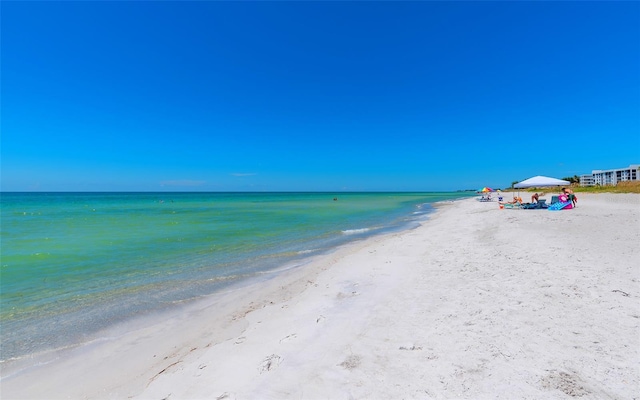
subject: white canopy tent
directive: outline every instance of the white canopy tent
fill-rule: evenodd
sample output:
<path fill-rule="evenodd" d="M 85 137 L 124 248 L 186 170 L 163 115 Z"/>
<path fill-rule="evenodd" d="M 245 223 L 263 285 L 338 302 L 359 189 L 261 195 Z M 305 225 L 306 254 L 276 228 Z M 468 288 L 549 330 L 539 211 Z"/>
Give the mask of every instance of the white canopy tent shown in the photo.
<path fill-rule="evenodd" d="M 536 176 L 531 178 L 524 180 L 514 185 L 514 188 L 521 189 L 519 188 L 541 187 L 570 185 L 569 181 L 549 177 L 541 176 Z"/>

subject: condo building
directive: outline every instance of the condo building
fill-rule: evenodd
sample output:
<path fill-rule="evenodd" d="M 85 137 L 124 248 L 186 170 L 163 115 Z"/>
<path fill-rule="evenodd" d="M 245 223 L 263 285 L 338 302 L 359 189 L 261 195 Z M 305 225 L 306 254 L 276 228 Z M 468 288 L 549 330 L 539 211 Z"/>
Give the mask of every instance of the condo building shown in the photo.
<path fill-rule="evenodd" d="M 619 182 L 632 181 L 640 181 L 640 164 L 635 164 L 625 168 L 605 170 L 593 170 L 591 174 L 580 175 L 580 186 L 593 186 L 597 185 L 604 186 L 609 185 L 616 186 Z"/>

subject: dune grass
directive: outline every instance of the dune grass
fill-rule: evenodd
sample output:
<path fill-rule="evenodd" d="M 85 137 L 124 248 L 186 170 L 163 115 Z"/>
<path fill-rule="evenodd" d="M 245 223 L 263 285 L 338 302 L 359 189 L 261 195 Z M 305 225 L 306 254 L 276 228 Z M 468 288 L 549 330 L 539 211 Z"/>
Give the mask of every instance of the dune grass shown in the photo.
<path fill-rule="evenodd" d="M 614 186 L 598 186 L 582 187 L 578 185 L 571 185 L 570 187 L 574 192 L 579 193 L 640 193 L 640 182 L 633 181 L 635 182 L 621 182 Z M 521 191 L 532 192 L 552 192 L 556 189 L 548 188 L 529 188 Z M 559 187 L 557 191 L 561 190 Z"/>

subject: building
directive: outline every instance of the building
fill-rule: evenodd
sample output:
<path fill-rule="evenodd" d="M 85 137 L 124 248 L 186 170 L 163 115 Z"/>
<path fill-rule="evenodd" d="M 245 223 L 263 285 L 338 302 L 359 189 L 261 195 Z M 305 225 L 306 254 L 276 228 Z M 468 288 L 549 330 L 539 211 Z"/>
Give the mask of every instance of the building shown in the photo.
<path fill-rule="evenodd" d="M 580 186 L 592 186 L 597 185 L 604 186 L 611 185 L 616 186 L 619 182 L 632 181 L 640 181 L 640 164 L 635 164 L 625 168 L 606 170 L 593 170 L 591 175 L 587 174 L 580 176 Z"/>
<path fill-rule="evenodd" d="M 586 174 L 580 176 L 580 186 L 594 186 L 595 184 L 595 182 L 593 174 Z"/>

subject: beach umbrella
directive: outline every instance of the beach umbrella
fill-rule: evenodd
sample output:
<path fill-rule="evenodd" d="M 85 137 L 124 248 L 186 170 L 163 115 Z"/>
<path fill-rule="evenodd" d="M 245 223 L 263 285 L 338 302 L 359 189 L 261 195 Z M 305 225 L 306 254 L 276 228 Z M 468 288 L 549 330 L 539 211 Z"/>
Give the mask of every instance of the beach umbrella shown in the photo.
<path fill-rule="evenodd" d="M 514 187 L 518 189 L 525 188 L 536 187 L 540 187 L 561 186 L 570 185 L 570 182 L 568 181 L 555 178 L 543 176 L 534 176 L 534 177 L 524 180 L 514 185 Z M 518 191 L 518 197 L 519 195 L 519 189 Z"/>
<path fill-rule="evenodd" d="M 493 192 L 493 189 L 489 188 L 490 187 L 485 187 L 483 188 L 479 191 L 484 193 L 488 192 Z"/>
<path fill-rule="evenodd" d="M 570 185 L 569 181 L 549 177 L 541 176 L 534 176 L 534 177 L 524 180 L 514 185 L 514 188 L 521 188 L 540 187 L 557 186 Z"/>

